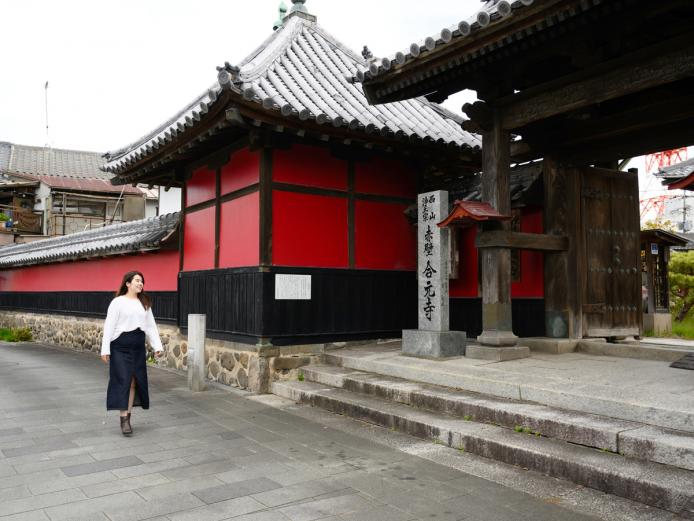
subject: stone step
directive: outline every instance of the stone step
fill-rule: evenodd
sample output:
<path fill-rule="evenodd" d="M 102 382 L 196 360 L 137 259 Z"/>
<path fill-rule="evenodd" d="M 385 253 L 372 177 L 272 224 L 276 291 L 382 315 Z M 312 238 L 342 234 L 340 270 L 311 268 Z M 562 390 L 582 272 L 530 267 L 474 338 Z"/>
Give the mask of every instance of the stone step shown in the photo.
<path fill-rule="evenodd" d="M 523 374 L 514 374 L 496 370 L 493 365 L 475 366 L 461 364 L 447 368 L 438 361 L 411 359 L 394 355 L 395 351 L 389 354 L 377 353 L 356 349 L 344 350 L 323 353 L 322 360 L 326 364 L 429 384 L 437 385 L 490 396 L 536 403 L 558 408 L 613 418 L 680 431 L 694 433 L 694 411 L 688 397 L 672 395 L 672 403 L 663 404 L 662 400 L 640 395 L 625 395 L 618 389 L 605 385 L 584 383 L 574 386 L 549 378 Z"/>
<path fill-rule="evenodd" d="M 425 384 L 328 365 L 317 364 L 304 367 L 303 372 L 307 380 L 334 387 L 378 397 L 435 412 L 439 412 L 474 421 L 537 433 L 547 437 L 622 454 L 631 457 L 665 464 L 694 471 L 694 436 L 690 433 L 659 428 L 648 425 L 525 402 L 497 398 Z"/>
<path fill-rule="evenodd" d="M 676 513 L 686 518 L 694 519 L 694 472 L 651 462 L 647 462 L 562 441 L 515 432 L 506 428 L 460 419 L 415 408 L 376 397 L 364 395 L 314 382 L 302 381 L 286 381 L 272 383 L 272 392 L 277 395 L 388 428 L 395 429 L 420 438 L 429 439 L 488 458 L 540 472 L 548 475 Z"/>

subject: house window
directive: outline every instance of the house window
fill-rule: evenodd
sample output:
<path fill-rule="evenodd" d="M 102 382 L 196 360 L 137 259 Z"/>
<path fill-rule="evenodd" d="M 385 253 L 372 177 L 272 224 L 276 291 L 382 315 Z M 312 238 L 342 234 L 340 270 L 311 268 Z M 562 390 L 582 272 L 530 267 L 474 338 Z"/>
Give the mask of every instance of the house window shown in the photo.
<path fill-rule="evenodd" d="M 74 198 L 63 198 L 57 195 L 53 200 L 53 213 L 62 214 L 62 213 L 69 214 L 93 217 L 97 217 L 104 218 L 106 209 L 106 202 L 92 201 Z M 63 209 L 63 204 L 65 205 Z"/>

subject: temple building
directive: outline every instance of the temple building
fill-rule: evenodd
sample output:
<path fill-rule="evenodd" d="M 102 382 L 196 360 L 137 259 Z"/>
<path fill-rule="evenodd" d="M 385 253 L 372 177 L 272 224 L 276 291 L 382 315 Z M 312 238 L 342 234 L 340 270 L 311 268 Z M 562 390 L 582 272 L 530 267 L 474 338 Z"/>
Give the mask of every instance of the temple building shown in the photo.
<path fill-rule="evenodd" d="M 144 183 L 184 187 L 178 293 L 180 325 L 185 328 L 188 313 L 206 313 L 209 335 L 249 344 L 274 345 L 317 343 L 326 341 L 399 336 L 402 329 L 416 323 L 416 227 L 407 214 L 426 177 L 453 174 L 452 164 L 461 177 L 479 170 L 480 137 L 461 129 L 462 118 L 422 98 L 373 107 L 368 104 L 360 86 L 352 81 L 354 73 L 374 60 L 366 49 L 362 55 L 353 52 L 322 28 L 301 1 L 295 1 L 289 13 L 281 13 L 274 32 L 240 64 L 220 66 L 216 83 L 158 129 L 126 147 L 108 154 L 104 170 L 115 175 L 116 184 Z M 476 295 L 476 272 L 469 272 L 472 282 L 461 283 L 460 296 Z"/>
<path fill-rule="evenodd" d="M 608 147 L 577 145 L 556 155 L 545 136 L 562 137 L 537 123 L 552 115 L 590 139 L 584 123 L 548 106 L 543 114 L 508 115 L 502 124 L 514 130 L 519 124 L 521 139 L 511 140 L 508 128 L 494 138 L 495 121 L 482 101 L 466 108 L 471 119 L 466 121 L 435 103 L 470 83 L 483 100 L 497 95 L 481 78 L 508 70 L 507 93 L 513 92 L 513 71 L 504 68 L 507 56 L 481 36 L 503 39 L 517 34 L 515 23 L 536 25 L 556 38 L 571 38 L 535 20 L 546 8 L 531 2 L 488 2 L 475 18 L 390 58 L 376 59 L 365 49 L 362 55 L 353 52 L 323 29 L 301 0 L 294 0 L 290 12 L 280 14 L 273 33 L 241 63 L 220 65 L 214 84 L 155 130 L 123 148 L 107 153 L 103 167 L 117 187 L 142 184 L 183 188 L 175 254 L 171 235 L 162 251 L 144 248 L 120 257 L 122 272 L 133 268 L 139 259 L 149 259 L 146 269 L 156 269 L 158 256 L 165 255 L 165 276 L 157 288 L 176 300 L 175 312 L 167 312 L 185 332 L 189 313 L 206 313 L 208 336 L 256 349 L 361 339 L 393 338 L 417 326 L 417 194 L 445 188 L 453 202 L 484 202 L 504 217 L 503 223 L 455 227 L 451 232 L 450 326 L 469 335 L 511 344 L 520 336 L 571 338 L 639 334 L 641 313 L 636 175 L 610 169 L 616 154 Z M 54 270 L 67 259 L 47 253 L 33 258 L 26 251 L 3 262 L 0 273 L 0 307 L 30 311 L 45 293 L 50 293 L 54 313 L 70 313 L 80 270 L 66 271 L 57 286 L 44 287 L 19 274 L 54 260 Z M 553 69 L 542 69 L 540 37 L 528 36 L 532 51 L 522 55 L 535 75 L 524 75 L 526 83 L 550 81 Z M 396 78 L 384 88 L 395 70 L 417 69 L 409 84 Z M 69 260 L 93 264 L 102 253 L 80 251 Z M 115 274 L 91 291 L 104 291 L 119 284 Z M 458 66 L 475 70 L 461 77 L 452 72 Z M 171 258 L 176 254 L 176 281 L 171 281 Z M 565 16 L 557 6 L 547 17 Z"/>

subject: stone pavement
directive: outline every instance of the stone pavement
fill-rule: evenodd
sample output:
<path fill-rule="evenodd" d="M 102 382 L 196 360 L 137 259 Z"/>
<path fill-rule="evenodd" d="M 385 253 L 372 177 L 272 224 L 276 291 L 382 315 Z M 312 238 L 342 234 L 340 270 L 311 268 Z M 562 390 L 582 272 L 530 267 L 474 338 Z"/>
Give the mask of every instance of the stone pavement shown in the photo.
<path fill-rule="evenodd" d="M 272 396 L 252 397 L 246 393 L 218 388 L 195 394 L 188 392 L 184 376 L 155 368 L 150 370 L 151 410 L 133 412 L 134 437 L 124 439 L 119 432 L 117 414 L 104 412 L 107 367 L 94 355 L 32 344 L 0 344 L 0 519 L 33 521 L 140 520 L 213 520 L 262 521 L 453 520 L 574 521 L 596 519 L 673 519 L 672 515 L 496 463 L 306 407 L 301 407 Z M 517 484 L 534 496 L 477 476 L 488 471 L 496 481 Z M 593 517 L 577 512 L 583 504 Z M 468 467 L 476 476 L 459 469 Z"/>

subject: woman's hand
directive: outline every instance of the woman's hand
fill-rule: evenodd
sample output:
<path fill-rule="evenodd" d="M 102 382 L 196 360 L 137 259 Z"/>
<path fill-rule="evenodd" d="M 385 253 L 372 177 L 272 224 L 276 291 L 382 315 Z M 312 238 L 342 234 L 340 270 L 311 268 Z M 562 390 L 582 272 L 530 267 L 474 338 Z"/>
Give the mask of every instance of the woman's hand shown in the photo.
<path fill-rule="evenodd" d="M 110 355 L 102 355 L 101 358 L 104 363 L 109 363 L 110 359 Z"/>

